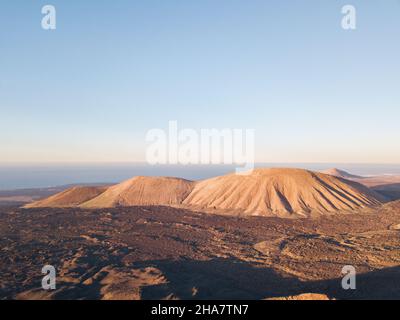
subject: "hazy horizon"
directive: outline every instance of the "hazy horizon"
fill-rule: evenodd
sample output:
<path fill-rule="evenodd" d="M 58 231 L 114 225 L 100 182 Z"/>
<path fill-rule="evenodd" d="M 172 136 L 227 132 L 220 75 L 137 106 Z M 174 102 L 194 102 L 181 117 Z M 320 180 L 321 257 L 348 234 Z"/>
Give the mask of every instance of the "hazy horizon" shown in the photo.
<path fill-rule="evenodd" d="M 8 190 L 30 188 L 42 188 L 84 183 L 92 184 L 97 183 L 117 183 L 135 176 L 170 176 L 183 178 L 191 180 L 199 180 L 229 173 L 235 171 L 236 165 L 165 165 L 151 166 L 145 163 L 93 164 L 81 164 L 69 165 L 63 164 L 11 165 L 0 165 L 0 190 Z M 338 168 L 349 172 L 350 173 L 364 176 L 379 175 L 400 175 L 400 164 L 355 164 L 333 163 L 256 163 L 254 167 L 292 167 L 318 171 L 333 168 Z"/>

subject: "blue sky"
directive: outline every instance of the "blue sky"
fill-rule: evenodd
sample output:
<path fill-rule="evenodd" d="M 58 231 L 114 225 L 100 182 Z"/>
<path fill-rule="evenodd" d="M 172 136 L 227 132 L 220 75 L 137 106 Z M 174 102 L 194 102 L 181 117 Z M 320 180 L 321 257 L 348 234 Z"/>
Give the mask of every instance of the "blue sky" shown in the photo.
<path fill-rule="evenodd" d="M 106 1 L 51 0 L 45 1 L 7 0 L 0 3 L 0 162 L 96 162 L 143 161 L 145 157 L 145 134 L 151 128 L 167 128 L 169 120 L 178 120 L 179 128 L 248 128 L 256 130 L 256 162 L 315 162 L 400 163 L 400 0 L 330 1 L 209 0 L 189 1 L 178 0 Z M 41 27 L 41 7 L 46 4 L 55 5 L 57 12 L 57 30 L 45 32 Z M 346 31 L 341 28 L 341 7 L 348 3 L 357 8 L 357 30 Z"/>

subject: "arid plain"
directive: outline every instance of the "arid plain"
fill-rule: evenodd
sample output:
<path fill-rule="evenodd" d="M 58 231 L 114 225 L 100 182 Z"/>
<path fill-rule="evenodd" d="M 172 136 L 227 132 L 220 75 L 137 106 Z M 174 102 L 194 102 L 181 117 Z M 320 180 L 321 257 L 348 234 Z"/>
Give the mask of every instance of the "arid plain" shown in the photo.
<path fill-rule="evenodd" d="M 352 176 L 342 177 L 346 173 L 336 170 L 327 174 L 295 169 L 259 169 L 247 176 L 229 175 L 196 182 L 173 178 L 157 178 L 137 177 L 113 186 L 75 187 L 22 207 L 6 206 L 0 208 L 0 297 L 8 299 L 249 299 L 292 298 L 303 294 L 314 293 L 299 298 L 359 299 L 400 299 L 400 203 L 395 197 L 392 185 L 388 195 L 379 183 L 379 189 L 359 183 L 360 177 Z M 57 271 L 57 290 L 46 291 L 41 288 L 41 268 L 47 264 L 53 265 Z M 357 290 L 344 290 L 341 285 L 342 267 L 351 264 L 357 271 Z"/>

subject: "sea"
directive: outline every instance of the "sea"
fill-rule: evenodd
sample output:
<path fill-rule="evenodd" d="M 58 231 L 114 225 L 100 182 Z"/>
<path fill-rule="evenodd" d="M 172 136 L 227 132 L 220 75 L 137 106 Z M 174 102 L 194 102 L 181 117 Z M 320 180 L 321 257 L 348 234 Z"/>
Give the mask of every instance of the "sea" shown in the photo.
<path fill-rule="evenodd" d="M 0 164 L 0 190 L 10 190 L 32 188 L 44 188 L 60 186 L 72 184 L 80 184 L 117 183 L 135 176 L 167 176 L 184 178 L 190 180 L 197 180 L 204 179 L 233 172 L 237 166 L 232 165 L 151 165 L 144 163 L 114 163 L 110 164 L 88 163 L 83 164 Z M 331 168 L 337 168 L 353 174 L 365 176 L 384 175 L 400 175 L 400 164 L 356 164 L 334 163 L 257 163 L 254 167 L 266 167 L 299 168 L 318 171 L 325 170 Z"/>

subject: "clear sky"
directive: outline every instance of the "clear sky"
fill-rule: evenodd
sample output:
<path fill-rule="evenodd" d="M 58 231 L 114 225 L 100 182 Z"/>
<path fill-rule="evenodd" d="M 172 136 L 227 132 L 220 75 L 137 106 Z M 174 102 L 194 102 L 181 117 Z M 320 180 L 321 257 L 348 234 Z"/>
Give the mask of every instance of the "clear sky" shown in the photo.
<path fill-rule="evenodd" d="M 108 0 L 49 0 L 45 1 L 1 0 L 0 8 L 0 162 L 95 162 L 143 161 L 145 157 L 145 134 L 151 128 L 167 128 L 168 120 L 177 120 L 180 128 L 252 128 L 256 130 L 256 161 L 271 162 L 343 162 L 400 163 L 400 0 L 375 1 L 267 0 L 146 0 L 136 1 Z M 46 4 L 55 5 L 57 12 L 57 30 L 47 32 L 41 28 L 41 7 Z M 341 7 L 348 3 L 357 8 L 357 30 L 346 31 L 341 28 Z"/>

